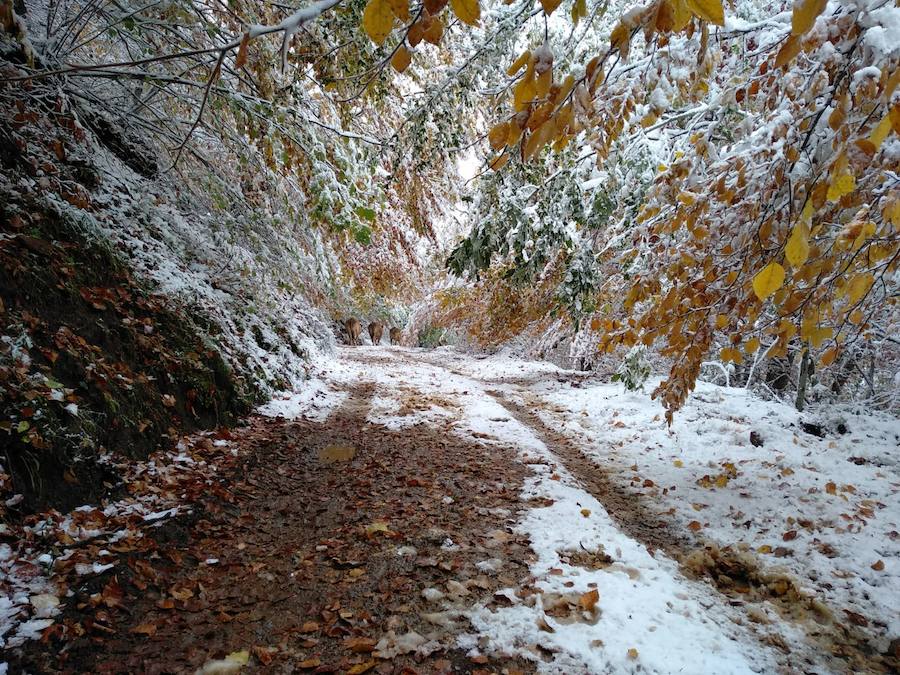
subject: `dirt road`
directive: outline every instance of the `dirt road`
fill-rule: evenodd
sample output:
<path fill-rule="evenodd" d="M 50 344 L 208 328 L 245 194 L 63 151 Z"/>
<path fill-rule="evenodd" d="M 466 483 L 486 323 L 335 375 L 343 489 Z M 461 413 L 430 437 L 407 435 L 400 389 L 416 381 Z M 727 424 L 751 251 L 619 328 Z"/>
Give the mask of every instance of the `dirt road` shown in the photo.
<path fill-rule="evenodd" d="M 753 603 L 773 600 L 758 592 L 766 581 L 741 578 L 758 593 L 742 596 L 679 565 L 683 540 L 596 466 L 588 466 L 570 441 L 542 425 L 520 400 L 526 383 L 503 377 L 476 377 L 434 357 L 413 350 L 343 349 L 343 367 L 327 377 L 318 397 L 301 397 L 289 418 L 258 415 L 223 435 L 237 458 L 187 501 L 191 511 L 146 532 L 151 545 L 123 553 L 120 564 L 78 585 L 65 608 L 62 633 L 30 645 L 14 666 L 40 672 L 214 673 L 235 671 L 377 673 L 514 672 L 724 672 L 729 672 L 846 670 L 865 661 L 851 650 L 833 658 L 805 641 L 803 629 L 791 623 L 793 644 L 783 636 L 784 626 L 755 624 L 746 613 Z M 864 666 L 877 672 L 882 662 L 869 660 Z M 713 580 L 726 572 L 708 569 Z"/>

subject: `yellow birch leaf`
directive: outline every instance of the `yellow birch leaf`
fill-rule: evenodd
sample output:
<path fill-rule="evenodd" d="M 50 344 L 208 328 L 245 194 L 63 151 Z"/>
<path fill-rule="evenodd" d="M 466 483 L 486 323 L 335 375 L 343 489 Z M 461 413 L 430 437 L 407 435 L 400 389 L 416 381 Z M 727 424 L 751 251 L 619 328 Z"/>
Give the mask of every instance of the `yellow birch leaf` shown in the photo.
<path fill-rule="evenodd" d="M 783 284 L 785 277 L 785 270 L 781 265 L 775 262 L 771 262 L 753 277 L 752 284 L 754 292 L 760 300 L 764 300 L 780 289 Z"/>
<path fill-rule="evenodd" d="M 542 6 L 545 13 L 549 15 L 561 4 L 561 0 L 540 0 Z"/>
<path fill-rule="evenodd" d="M 759 338 L 755 337 L 747 341 L 745 345 L 745 351 L 749 354 L 755 353 L 760 348 L 760 342 Z"/>
<path fill-rule="evenodd" d="M 848 305 L 852 306 L 857 304 L 868 292 L 874 281 L 874 276 L 870 273 L 865 273 L 854 276 L 848 284 L 847 295 Z"/>
<path fill-rule="evenodd" d="M 587 16 L 586 0 L 575 0 L 572 7 L 571 14 L 572 19 L 575 23 L 577 25 L 581 18 Z"/>
<path fill-rule="evenodd" d="M 488 139 L 491 146 L 494 150 L 498 150 L 506 144 L 506 140 L 509 135 L 509 122 L 501 122 L 491 128 L 488 134 Z"/>
<path fill-rule="evenodd" d="M 409 51 L 401 44 L 391 59 L 391 65 L 397 72 L 402 73 L 407 69 L 411 62 L 411 56 Z"/>
<path fill-rule="evenodd" d="M 516 74 L 520 69 L 526 65 L 531 57 L 531 50 L 526 50 L 513 62 L 507 70 L 507 75 L 512 76 Z"/>
<path fill-rule="evenodd" d="M 450 0 L 451 7 L 455 15 L 465 24 L 473 26 L 478 24 L 480 17 L 480 8 L 478 0 Z"/>
<path fill-rule="evenodd" d="M 673 0 L 672 4 L 673 12 L 673 21 L 672 30 L 675 32 L 679 32 L 685 29 L 685 28 L 692 19 L 692 14 L 687 4 L 687 0 Z"/>
<path fill-rule="evenodd" d="M 814 207 L 813 203 L 811 199 L 807 199 L 807 200 L 801 213 L 801 220 L 808 224 L 811 222 L 812 216 L 814 212 Z"/>
<path fill-rule="evenodd" d="M 794 4 L 792 18 L 792 35 L 802 35 L 811 29 L 814 24 L 816 19 L 825 9 L 828 0 L 796 0 Z"/>
<path fill-rule="evenodd" d="M 504 167 L 508 162 L 510 158 L 510 152 L 506 152 L 494 159 L 490 164 L 490 168 L 495 171 L 498 171 Z"/>
<path fill-rule="evenodd" d="M 610 45 L 614 48 L 629 40 L 629 29 L 621 22 L 616 25 L 610 35 Z"/>
<path fill-rule="evenodd" d="M 874 129 L 870 135 L 868 140 L 873 144 L 875 150 L 879 149 L 882 143 L 888 136 L 892 129 L 892 124 L 891 117 L 889 112 Z"/>
<path fill-rule="evenodd" d="M 831 365 L 835 360 L 838 354 L 839 350 L 837 346 L 834 346 L 823 353 L 820 358 L 821 365 L 827 366 Z"/>
<path fill-rule="evenodd" d="M 844 174 L 833 177 L 827 191 L 827 200 L 831 202 L 837 202 L 842 197 L 855 189 L 855 178 L 849 174 Z"/>
<path fill-rule="evenodd" d="M 708 22 L 720 26 L 724 26 L 724 10 L 721 0 L 686 0 L 688 7 L 695 16 Z"/>
<path fill-rule="evenodd" d="M 774 63 L 774 68 L 779 68 L 788 64 L 800 52 L 801 41 L 799 36 L 791 35 L 785 42 L 777 54 Z"/>
<path fill-rule="evenodd" d="M 362 23 L 365 31 L 373 42 L 380 46 L 391 32 L 393 25 L 394 15 L 389 5 L 386 0 L 369 0 L 364 10 Z"/>
<path fill-rule="evenodd" d="M 410 19 L 409 0 L 386 0 L 394 16 L 402 22 L 408 22 Z"/>
<path fill-rule="evenodd" d="M 785 247 L 785 257 L 794 269 L 798 269 L 807 261 L 809 254 L 809 230 L 806 224 L 801 221 L 795 225 Z"/>

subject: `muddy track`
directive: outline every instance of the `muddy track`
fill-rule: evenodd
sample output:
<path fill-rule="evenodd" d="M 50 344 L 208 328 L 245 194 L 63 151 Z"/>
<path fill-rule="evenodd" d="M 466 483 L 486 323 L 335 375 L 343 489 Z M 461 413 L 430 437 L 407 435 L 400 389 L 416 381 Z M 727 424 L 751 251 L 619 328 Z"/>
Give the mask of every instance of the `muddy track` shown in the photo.
<path fill-rule="evenodd" d="M 752 554 L 708 544 L 699 548 L 697 541 L 675 531 L 644 503 L 640 495 L 629 491 L 606 474 L 601 467 L 587 458 L 571 439 L 546 425 L 534 408 L 541 405 L 537 399 L 529 408 L 502 391 L 488 390 L 490 394 L 520 423 L 530 429 L 560 460 L 568 471 L 603 505 L 618 528 L 652 552 L 659 550 L 678 563 L 682 572 L 689 578 L 703 579 L 725 596 L 726 601 L 733 606 L 746 608 L 751 623 L 760 619 L 753 609 L 754 603 L 768 602 L 784 618 L 802 630 L 819 658 L 791 654 L 803 660 L 795 665 L 802 672 L 815 673 L 824 659 L 831 672 L 864 673 L 898 672 L 900 665 L 892 656 L 880 654 L 872 648 L 866 635 L 854 627 L 836 621 L 832 610 L 801 592 L 795 581 L 782 574 L 765 571 Z M 777 634 L 766 632 L 762 626 L 757 626 L 760 639 L 787 652 L 789 648 Z M 528 393 L 520 392 L 527 399 Z"/>
<path fill-rule="evenodd" d="M 431 673 L 487 671 L 533 672 L 533 662 L 500 656 L 471 659 L 455 645 L 457 636 L 470 630 L 465 611 L 477 603 L 496 607 L 495 591 L 526 582 L 530 555 L 527 540 L 509 533 L 517 519 L 518 497 L 527 469 L 516 462 L 513 449 L 485 452 L 481 444 L 455 438 L 447 429 L 424 427 L 397 432 L 366 421 L 374 385 L 355 387 L 347 401 L 323 423 L 252 417 L 246 427 L 233 431 L 233 443 L 247 459 L 228 485 L 229 499 L 194 504 L 194 518 L 172 521 L 158 531 L 160 555 L 135 561 L 129 568 L 99 579 L 92 592 L 115 579 L 125 596 L 120 603 L 98 608 L 87 590 L 73 599 L 71 619 L 84 628 L 84 635 L 58 650 L 34 642 L 21 665 L 24 672 L 192 673 L 207 661 L 247 649 L 253 657 L 244 672 L 328 672 Z M 497 570 L 485 574 L 475 564 L 489 558 L 503 561 Z M 436 589 L 427 600 L 422 590 Z"/>

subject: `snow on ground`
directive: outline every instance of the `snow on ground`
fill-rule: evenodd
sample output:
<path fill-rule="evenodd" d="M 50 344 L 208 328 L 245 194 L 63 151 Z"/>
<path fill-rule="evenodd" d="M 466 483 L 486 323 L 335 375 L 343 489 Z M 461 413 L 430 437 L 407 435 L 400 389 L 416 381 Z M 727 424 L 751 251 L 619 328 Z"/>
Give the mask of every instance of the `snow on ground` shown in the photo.
<path fill-rule="evenodd" d="M 260 407 L 257 412 L 267 417 L 283 417 L 289 419 L 304 417 L 313 421 L 322 422 L 347 399 L 349 392 L 332 388 L 327 382 L 318 377 L 313 377 L 304 381 L 301 389 L 297 392 L 283 392 L 276 395 L 266 404 Z"/>
<path fill-rule="evenodd" d="M 723 387 L 701 382 L 683 410 L 676 414 L 672 430 L 666 428 L 660 405 L 643 393 L 627 393 L 621 385 L 562 378 L 566 371 L 556 371 L 556 378 L 541 364 L 507 361 L 484 368 L 483 361 L 439 354 L 438 359 L 465 373 L 492 380 L 538 414 L 544 423 L 575 440 L 586 455 L 627 488 L 660 505 L 657 511 L 698 542 L 711 541 L 721 546 L 748 545 L 765 568 L 788 571 L 810 595 L 826 602 L 842 621 L 848 621 L 881 638 L 883 648 L 900 633 L 900 469 L 897 452 L 900 447 L 900 421 L 891 416 L 836 406 L 799 414 L 792 406 L 776 401 L 764 401 L 744 389 Z M 823 439 L 802 430 L 801 422 L 820 424 L 827 432 Z M 530 383 L 526 388 L 506 386 L 509 381 Z M 756 448 L 751 442 L 751 430 L 763 444 Z"/>
<path fill-rule="evenodd" d="M 348 387 L 375 384 L 368 420 L 397 428 L 442 422 L 463 438 L 515 446 L 533 474 L 522 493 L 523 503 L 538 504 L 523 510 L 515 532 L 528 536 L 538 557 L 531 567 L 535 591 L 522 598 L 511 588 L 508 594 L 514 605 L 494 612 L 483 606 L 474 607 L 469 617 L 478 634 L 463 635 L 460 644 L 471 652 L 494 651 L 534 658 L 546 672 L 699 672 L 739 673 L 767 671 L 777 667 L 777 657 L 739 624 L 739 616 L 708 587 L 681 576 L 676 563 L 657 552 L 654 558 L 643 545 L 618 530 L 600 503 L 563 469 L 555 455 L 526 427 L 511 416 L 506 408 L 488 393 L 492 386 L 446 369 L 441 362 L 455 367 L 464 358 L 450 350 L 427 351 L 361 347 L 342 351 L 342 360 L 321 376 Z M 467 364 L 492 377 L 514 381 L 555 374 L 558 369 L 545 363 L 533 365 L 511 359 L 471 360 Z M 615 563 L 602 569 L 587 569 L 567 562 L 570 553 L 586 550 L 613 556 Z M 596 606 L 561 617 L 559 608 L 577 606 L 595 590 L 600 594 Z M 539 648 L 554 656 L 547 664 L 538 655 Z M 789 626 L 778 626 L 785 635 L 793 632 Z M 427 356 L 439 361 L 433 365 L 421 360 Z"/>

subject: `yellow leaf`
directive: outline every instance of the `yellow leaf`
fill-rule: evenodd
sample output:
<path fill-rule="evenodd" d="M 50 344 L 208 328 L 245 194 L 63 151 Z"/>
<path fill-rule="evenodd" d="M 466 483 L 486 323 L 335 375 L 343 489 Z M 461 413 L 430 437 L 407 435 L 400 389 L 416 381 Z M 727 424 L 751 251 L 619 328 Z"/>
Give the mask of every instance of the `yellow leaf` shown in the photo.
<path fill-rule="evenodd" d="M 247 650 L 243 650 L 239 651 L 236 651 L 229 654 L 225 657 L 225 660 L 236 664 L 245 665 L 249 662 L 250 655 Z"/>
<path fill-rule="evenodd" d="M 520 69 L 526 65 L 531 57 L 531 50 L 526 50 L 513 62 L 507 70 L 507 75 L 512 76 L 516 74 Z"/>
<path fill-rule="evenodd" d="M 825 9 L 828 0 L 796 0 L 793 8 L 792 21 L 792 35 L 802 35 L 811 29 L 814 24 L 816 19 Z"/>
<path fill-rule="evenodd" d="M 752 283 L 753 289 L 755 293 L 760 300 L 764 300 L 781 288 L 783 284 L 785 276 L 784 268 L 779 264 L 775 262 L 771 262 L 754 276 Z"/>
<path fill-rule="evenodd" d="M 831 202 L 835 202 L 841 199 L 846 194 L 852 192 L 855 188 L 855 178 L 849 174 L 843 174 L 832 178 L 827 191 L 827 200 Z"/>
<path fill-rule="evenodd" d="M 610 35 L 610 45 L 614 48 L 629 40 L 629 30 L 621 21 L 613 30 Z"/>
<path fill-rule="evenodd" d="M 682 468 L 684 465 L 682 460 L 674 460 L 673 465 L 678 468 Z"/>
<path fill-rule="evenodd" d="M 549 15 L 561 4 L 561 0 L 540 0 L 542 6 L 545 13 Z"/>
<path fill-rule="evenodd" d="M 820 360 L 821 364 L 825 366 L 831 365 L 835 360 L 837 356 L 839 351 L 837 345 L 827 350 L 821 355 Z"/>
<path fill-rule="evenodd" d="M 875 151 L 879 149 L 882 143 L 888 136 L 892 129 L 890 111 L 881 121 L 871 133 L 868 140 L 873 144 Z"/>
<path fill-rule="evenodd" d="M 808 224 L 811 222 L 812 216 L 814 212 L 814 207 L 811 199 L 807 199 L 801 214 L 801 220 Z"/>
<path fill-rule="evenodd" d="M 692 19 L 691 11 L 687 4 L 687 0 L 673 0 L 672 4 L 673 12 L 673 21 L 672 30 L 676 32 L 682 31 Z"/>
<path fill-rule="evenodd" d="M 498 171 L 504 167 L 508 162 L 510 158 L 510 152 L 506 152 L 493 159 L 489 166 L 493 171 Z"/>
<path fill-rule="evenodd" d="M 478 0 L 450 0 L 451 7 L 455 15 L 464 23 L 472 26 L 477 25 L 480 18 L 480 8 Z"/>
<path fill-rule="evenodd" d="M 400 21 L 405 23 L 410 20 L 409 0 L 386 0 L 392 12 Z"/>
<path fill-rule="evenodd" d="M 630 648 L 629 650 L 628 648 L 627 654 L 628 658 L 632 660 L 636 660 L 638 657 L 638 650 L 634 648 Z"/>
<path fill-rule="evenodd" d="M 747 341 L 745 345 L 745 351 L 749 354 L 755 353 L 760 347 L 760 342 L 759 338 L 754 337 Z"/>
<path fill-rule="evenodd" d="M 788 64 L 800 52 L 801 41 L 799 36 L 791 35 L 785 42 L 777 54 L 774 63 L 774 68 L 779 68 Z"/>
<path fill-rule="evenodd" d="M 847 299 L 850 306 L 856 305 L 868 292 L 874 282 L 874 276 L 870 273 L 865 273 L 854 276 L 850 281 L 847 288 Z"/>
<path fill-rule="evenodd" d="M 586 518 L 590 516 L 591 512 L 590 509 L 584 508 L 582 508 L 580 512 L 582 516 Z"/>
<path fill-rule="evenodd" d="M 787 242 L 785 249 L 785 257 L 794 269 L 798 269 L 807 261 L 809 254 L 809 230 L 807 225 L 801 221 L 796 224 Z"/>
<path fill-rule="evenodd" d="M 773 549 L 770 545 L 763 545 L 759 547 L 758 546 L 757 551 L 758 553 L 765 554 L 771 553 Z"/>
<path fill-rule="evenodd" d="M 392 29 L 393 25 L 394 15 L 389 4 L 386 0 L 369 0 L 364 10 L 362 23 L 365 31 L 373 42 L 378 45 L 382 45 Z"/>
<path fill-rule="evenodd" d="M 411 56 L 408 50 L 402 44 L 392 57 L 391 62 L 392 67 L 398 72 L 402 73 L 407 69 L 411 62 Z"/>
<path fill-rule="evenodd" d="M 572 19 L 575 23 L 577 25 L 580 19 L 587 16 L 586 0 L 575 0 L 572 7 L 571 14 Z"/>
<path fill-rule="evenodd" d="M 385 533 L 389 533 L 390 531 L 387 523 L 383 521 L 375 521 L 366 527 L 366 532 L 369 536 L 379 532 Z"/>
<path fill-rule="evenodd" d="M 491 146 L 495 151 L 503 147 L 506 143 L 509 133 L 509 122 L 501 122 L 491 128 L 488 134 L 488 139 Z"/>
<path fill-rule="evenodd" d="M 693 14 L 699 18 L 719 26 L 724 26 L 724 10 L 721 0 L 686 0 L 689 8 Z"/>

